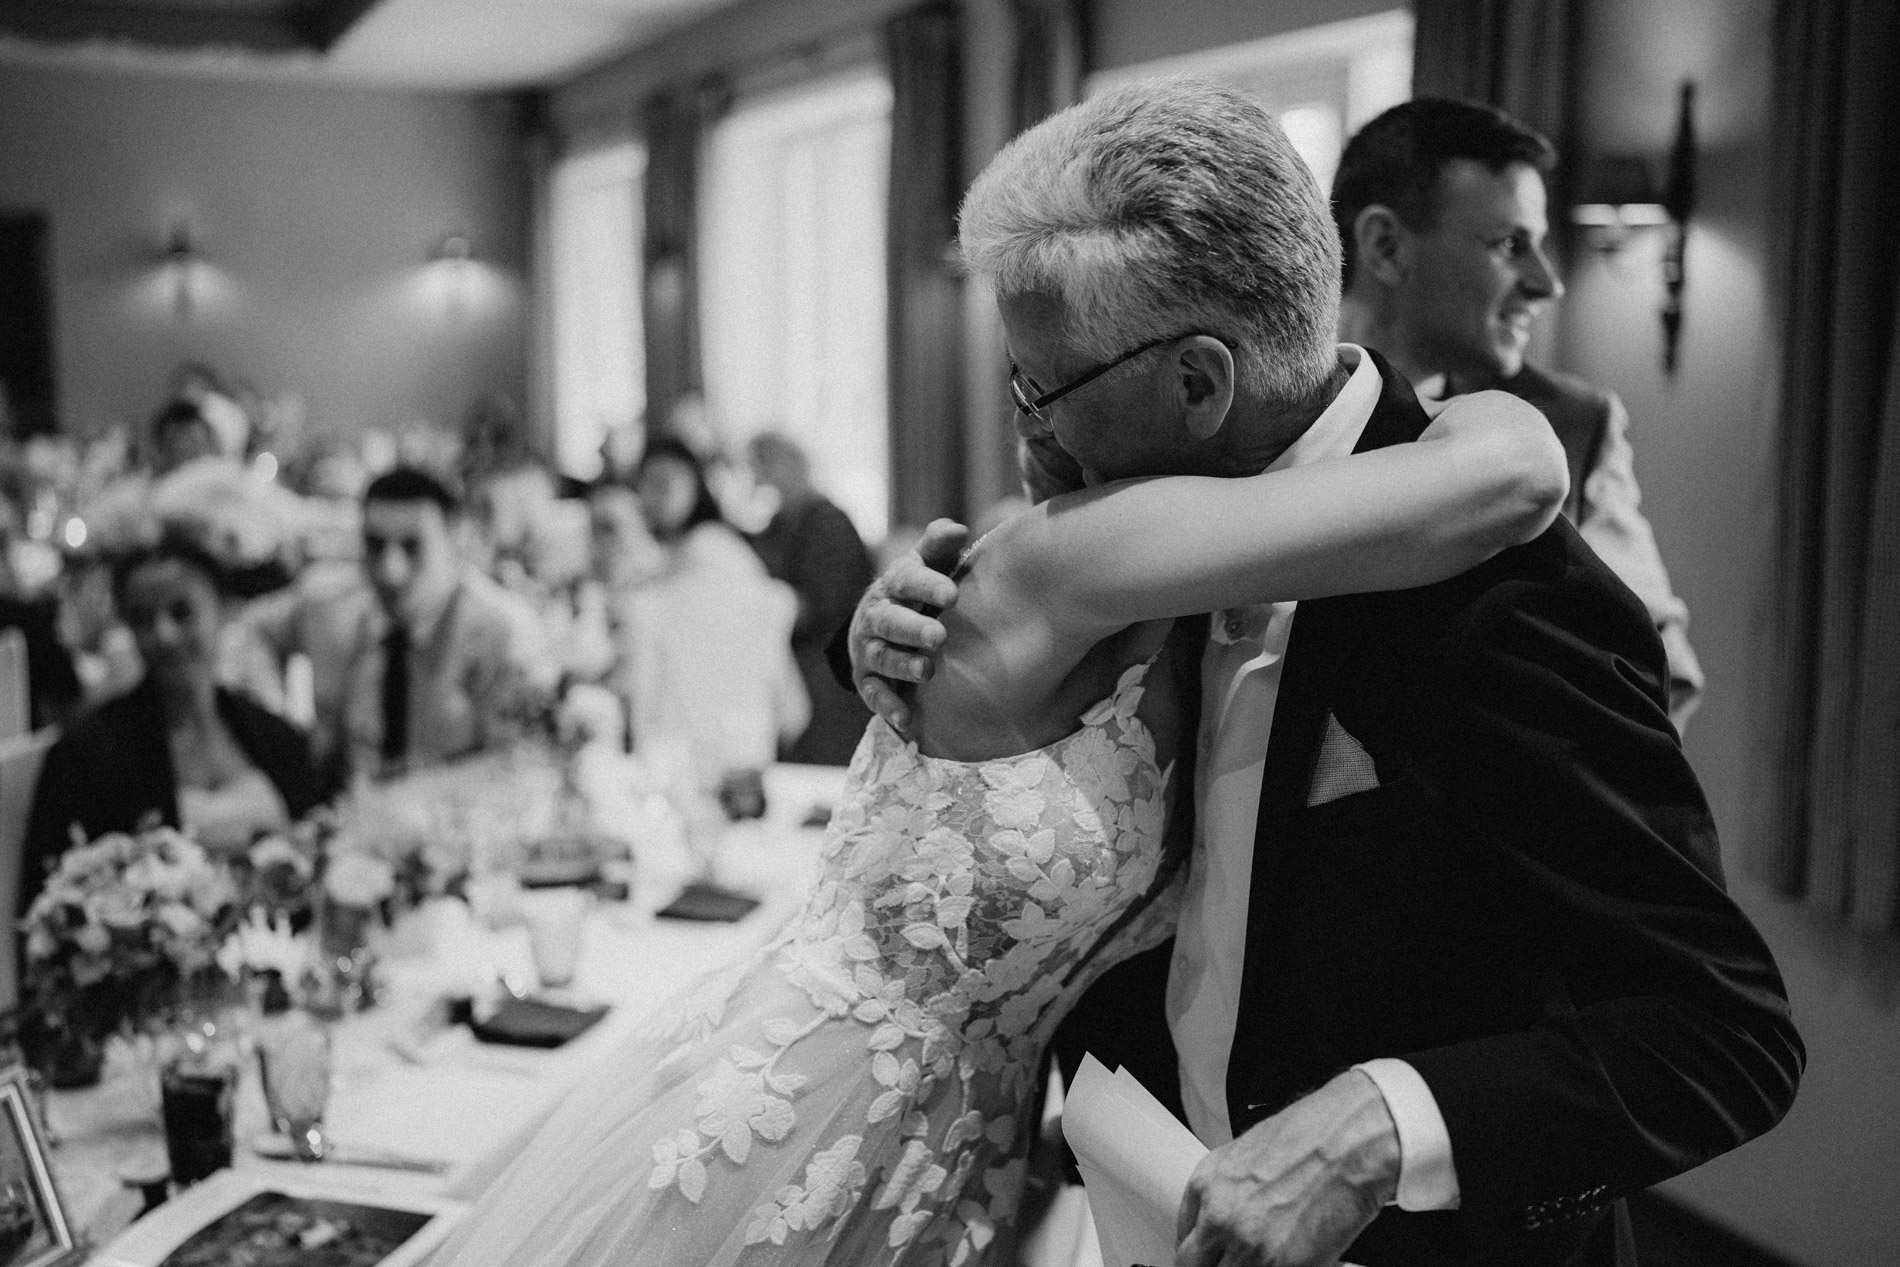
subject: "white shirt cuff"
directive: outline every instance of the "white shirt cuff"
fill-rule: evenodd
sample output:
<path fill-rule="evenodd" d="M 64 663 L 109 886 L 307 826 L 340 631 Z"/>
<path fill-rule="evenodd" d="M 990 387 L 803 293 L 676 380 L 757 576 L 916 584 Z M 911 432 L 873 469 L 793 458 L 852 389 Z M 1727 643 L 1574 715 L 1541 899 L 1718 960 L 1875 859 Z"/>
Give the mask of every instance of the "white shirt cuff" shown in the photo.
<path fill-rule="evenodd" d="M 1380 1058 L 1353 1066 L 1372 1080 L 1380 1092 L 1395 1123 L 1400 1145 L 1401 1168 L 1395 1203 L 1400 1209 L 1414 1212 L 1458 1209 L 1460 1194 L 1447 1128 L 1429 1086 L 1411 1065 L 1397 1058 Z"/>

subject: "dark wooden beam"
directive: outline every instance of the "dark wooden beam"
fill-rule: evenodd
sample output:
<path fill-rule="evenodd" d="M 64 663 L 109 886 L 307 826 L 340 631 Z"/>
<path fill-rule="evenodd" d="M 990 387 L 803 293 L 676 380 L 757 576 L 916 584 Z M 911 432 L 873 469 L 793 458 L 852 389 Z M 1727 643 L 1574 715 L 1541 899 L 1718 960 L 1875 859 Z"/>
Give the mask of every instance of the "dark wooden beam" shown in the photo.
<path fill-rule="evenodd" d="M 63 43 L 116 40 L 163 48 L 240 48 L 263 52 L 327 52 L 378 0 L 260 0 L 253 4 L 218 8 L 156 0 L 0 0 L 0 32 L 27 39 Z"/>

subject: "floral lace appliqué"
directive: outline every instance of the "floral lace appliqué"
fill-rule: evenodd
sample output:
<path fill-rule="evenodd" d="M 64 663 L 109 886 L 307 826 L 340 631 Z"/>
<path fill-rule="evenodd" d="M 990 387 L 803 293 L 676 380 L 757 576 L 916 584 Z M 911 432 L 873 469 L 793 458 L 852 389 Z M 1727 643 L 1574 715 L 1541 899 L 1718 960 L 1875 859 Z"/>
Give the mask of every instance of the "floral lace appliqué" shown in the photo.
<path fill-rule="evenodd" d="M 1087 986 L 1087 974 L 1072 973 L 1117 917 L 1148 890 L 1159 868 L 1166 776 L 1156 765 L 1153 738 L 1137 717 L 1147 665 L 1123 673 L 1115 693 L 1086 713 L 1079 731 L 1038 752 L 977 764 L 928 758 L 874 719 L 823 847 L 824 874 L 804 913 L 771 951 L 779 972 L 810 1001 L 810 1013 L 767 1021 L 759 1045 L 733 1044 L 709 1062 L 695 1090 L 694 1123 L 654 1145 L 649 1185 L 699 1202 L 713 1178 L 708 1163 L 744 1167 L 758 1145 L 776 1145 L 793 1133 L 806 1077 L 780 1068 L 786 1054 L 823 1026 L 854 1026 L 863 1036 L 862 1064 L 870 1073 L 862 1125 L 810 1155 L 802 1182 L 787 1184 L 754 1209 L 743 1236 L 749 1245 L 839 1229 L 868 1192 L 868 1209 L 889 1220 L 882 1242 L 894 1253 L 929 1239 L 950 1267 L 981 1253 L 1014 1215 L 1025 1164 L 1014 1148 L 1024 1136 L 1038 1057 L 1063 1010 Z M 727 979 L 700 996 L 676 1020 L 680 1059 L 713 1038 L 737 980 Z"/>

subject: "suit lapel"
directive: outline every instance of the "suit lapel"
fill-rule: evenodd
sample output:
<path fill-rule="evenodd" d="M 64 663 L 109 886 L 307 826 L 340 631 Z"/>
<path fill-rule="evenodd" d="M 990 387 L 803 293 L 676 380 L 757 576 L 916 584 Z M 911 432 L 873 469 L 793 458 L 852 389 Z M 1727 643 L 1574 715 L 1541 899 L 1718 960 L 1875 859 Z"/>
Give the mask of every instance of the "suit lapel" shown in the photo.
<path fill-rule="evenodd" d="M 1248 1016 L 1272 966 L 1266 955 L 1273 929 L 1253 917 L 1269 909 L 1289 850 L 1298 847 L 1297 819 L 1305 805 L 1328 713 L 1355 649 L 1351 596 L 1300 603 L 1294 617 L 1279 688 L 1263 775 L 1250 885 L 1246 959 L 1240 997 L 1240 1016 Z M 1417 439 L 1429 421 L 1408 381 L 1375 353 L 1368 352 L 1382 377 L 1381 395 L 1355 447 L 1356 453 Z M 1236 1025 L 1234 1055 L 1228 1065 L 1229 1111 L 1237 1133 L 1247 1111 L 1245 1080 L 1251 1065 L 1241 1054 L 1250 1037 L 1248 1026 Z"/>

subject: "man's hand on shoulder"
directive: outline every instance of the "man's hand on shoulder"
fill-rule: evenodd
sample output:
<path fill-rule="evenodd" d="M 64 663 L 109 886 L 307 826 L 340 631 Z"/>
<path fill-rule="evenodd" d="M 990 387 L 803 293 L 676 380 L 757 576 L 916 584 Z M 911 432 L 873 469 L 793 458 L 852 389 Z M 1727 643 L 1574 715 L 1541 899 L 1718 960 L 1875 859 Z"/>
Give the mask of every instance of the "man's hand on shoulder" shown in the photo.
<path fill-rule="evenodd" d="M 1299 1267 L 1334 1264 L 1398 1190 L 1401 1151 L 1396 1128 L 1379 1088 L 1363 1073 L 1350 1070 L 1203 1158 L 1190 1180 L 1178 1220 L 1176 1267 Z"/>
<path fill-rule="evenodd" d="M 956 604 L 957 588 L 949 576 L 968 541 L 968 528 L 947 519 L 933 520 L 914 549 L 901 557 L 868 588 L 854 612 L 847 639 L 853 678 L 864 703 L 902 734 L 908 729 L 911 711 L 900 695 L 901 685 L 929 680 L 947 635 L 942 623 L 922 608 L 938 614 Z"/>

